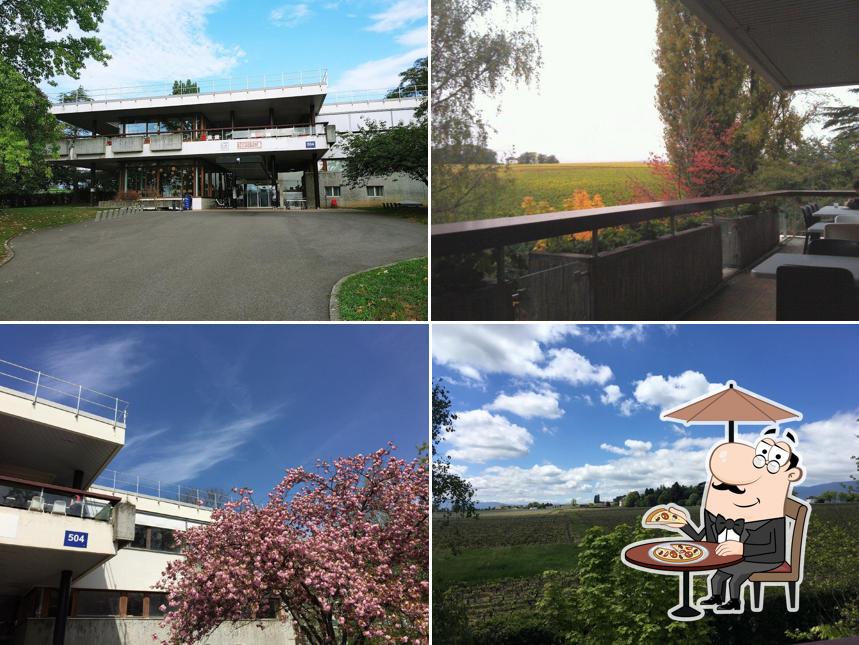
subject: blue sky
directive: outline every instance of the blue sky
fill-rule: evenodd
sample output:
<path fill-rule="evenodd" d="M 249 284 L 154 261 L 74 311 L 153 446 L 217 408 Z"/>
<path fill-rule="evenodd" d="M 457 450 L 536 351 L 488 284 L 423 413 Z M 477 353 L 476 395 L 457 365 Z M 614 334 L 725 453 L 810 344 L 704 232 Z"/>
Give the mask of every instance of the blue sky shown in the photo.
<path fill-rule="evenodd" d="M 843 481 L 857 468 L 850 456 L 859 454 L 859 394 L 856 387 L 856 363 L 859 356 L 859 329 L 854 326 L 738 325 L 616 326 L 433 325 L 433 375 L 444 379 L 459 417 L 456 430 L 442 445 L 442 452 L 451 456 L 455 469 L 473 483 L 480 501 L 506 502 L 591 500 L 596 492 L 604 498 L 663 483 L 696 483 L 705 479 L 704 465 L 708 449 L 725 433 L 722 427 L 676 425 L 658 420 L 660 412 L 722 387 L 728 380 L 804 414 L 802 420 L 782 426 L 796 429 L 800 437 L 798 453 L 807 472 L 805 484 Z M 752 441 L 763 427 L 742 426 L 741 437 Z"/>
<path fill-rule="evenodd" d="M 126 445 L 109 467 L 151 479 L 227 489 L 243 485 L 265 494 L 282 478 L 284 468 L 296 466 L 313 467 L 317 459 L 371 452 L 393 441 L 400 457 L 411 460 L 428 437 L 428 333 L 425 326 L 415 325 L 201 325 L 143 326 L 5 325 L 0 343 L 0 358 L 128 400 L 129 406 Z"/>
<path fill-rule="evenodd" d="M 80 83 L 91 89 L 109 88 L 176 79 L 256 75 L 321 69 L 329 70 L 329 91 L 388 88 L 398 84 L 398 73 L 409 67 L 416 58 L 426 55 L 428 32 L 427 3 L 423 0 L 313 0 L 290 2 L 253 0 L 147 0 L 146 4 L 132 0 L 111 0 L 99 34 L 113 58 L 106 67 L 90 61 L 79 80 L 58 78 L 60 90 L 76 87 Z"/>

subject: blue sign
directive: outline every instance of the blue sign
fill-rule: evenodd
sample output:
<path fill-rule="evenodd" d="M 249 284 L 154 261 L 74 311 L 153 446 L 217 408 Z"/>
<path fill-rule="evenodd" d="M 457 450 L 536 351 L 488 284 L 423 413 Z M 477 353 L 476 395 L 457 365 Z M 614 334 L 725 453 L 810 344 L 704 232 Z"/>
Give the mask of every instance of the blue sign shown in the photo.
<path fill-rule="evenodd" d="M 83 548 L 87 548 L 88 536 L 88 532 L 81 532 L 65 530 L 64 546 L 68 547 Z"/>
<path fill-rule="evenodd" d="M 314 141 L 306 141 L 305 144 L 307 149 L 311 149 L 316 148 L 316 142 Z"/>

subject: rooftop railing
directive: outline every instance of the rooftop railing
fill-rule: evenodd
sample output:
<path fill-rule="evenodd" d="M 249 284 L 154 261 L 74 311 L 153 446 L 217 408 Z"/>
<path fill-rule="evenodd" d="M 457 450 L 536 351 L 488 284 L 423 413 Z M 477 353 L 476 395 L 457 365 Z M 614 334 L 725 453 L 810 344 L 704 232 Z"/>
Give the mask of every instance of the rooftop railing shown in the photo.
<path fill-rule="evenodd" d="M 116 492 L 123 492 L 150 498 L 178 503 L 199 508 L 211 509 L 220 508 L 227 502 L 236 499 L 234 495 L 215 488 L 203 488 L 163 482 L 159 480 L 143 478 L 138 475 L 111 470 L 104 470 L 92 484 Z"/>
<path fill-rule="evenodd" d="M 187 87 L 174 92 L 174 81 L 170 81 L 97 89 L 85 89 L 83 93 L 76 90 L 49 94 L 49 98 L 54 105 L 66 105 L 114 100 L 166 97 L 170 96 L 207 94 L 307 86 L 327 85 L 327 69 L 319 69 L 295 72 L 285 72 L 237 77 L 192 80 L 192 86 L 198 91 L 188 91 Z"/>
<path fill-rule="evenodd" d="M 328 92 L 325 103 L 328 105 L 335 104 L 390 100 L 399 100 L 413 98 L 421 99 L 427 97 L 428 91 L 426 87 L 414 86 L 405 88 L 387 89 L 353 90 Z"/>
<path fill-rule="evenodd" d="M 638 252 L 636 270 L 624 267 L 617 254 L 623 247 L 608 250 L 599 237 L 602 230 L 660 220 L 668 220 L 668 236 L 658 238 L 666 241 L 686 236 L 684 218 L 710 212 L 710 222 L 701 219 L 693 225 L 705 229 L 719 227 L 716 210 L 755 204 L 770 200 L 857 197 L 857 192 L 846 190 L 782 190 L 775 191 L 634 204 L 582 210 L 438 224 L 432 225 L 433 285 L 433 316 L 441 320 L 465 320 L 658 319 L 629 317 L 630 302 L 637 298 L 645 302 L 639 309 L 647 312 L 647 301 L 659 300 L 653 289 L 686 291 L 684 307 L 689 305 L 688 297 L 696 292 L 689 270 L 704 261 L 694 253 L 705 248 L 717 252 L 718 234 L 701 241 L 699 249 L 691 248 L 683 259 L 689 265 L 672 264 L 667 253 L 658 252 L 653 256 Z M 590 253 L 543 253 L 534 248 L 533 242 L 585 233 Z M 804 233 L 804 225 L 781 223 L 781 235 Z M 685 309 L 672 308 L 669 292 L 665 297 L 665 310 L 679 316 Z M 706 279 L 701 276 L 701 284 L 711 285 L 713 272 L 709 266 Z M 676 297 L 673 302 L 683 302 L 683 298 Z"/>
<path fill-rule="evenodd" d="M 32 399 L 33 404 L 40 403 L 64 410 L 73 412 L 77 416 L 83 416 L 101 421 L 111 422 L 115 426 L 125 427 L 127 419 L 128 402 L 118 398 L 51 375 L 0 359 L 0 387 L 7 389 Z"/>
<path fill-rule="evenodd" d="M 77 517 L 99 521 L 110 521 L 113 507 L 119 502 L 120 498 L 72 488 L 32 481 L 4 475 L 0 475 L 0 507 L 14 508 L 55 515 Z"/>

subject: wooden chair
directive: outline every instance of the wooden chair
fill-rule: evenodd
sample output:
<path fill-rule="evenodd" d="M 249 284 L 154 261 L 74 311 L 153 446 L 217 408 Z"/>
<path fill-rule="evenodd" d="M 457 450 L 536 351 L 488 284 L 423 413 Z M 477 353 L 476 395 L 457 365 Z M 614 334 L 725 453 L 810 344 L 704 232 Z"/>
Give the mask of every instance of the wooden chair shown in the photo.
<path fill-rule="evenodd" d="M 799 607 L 798 603 L 799 587 L 803 578 L 803 563 L 806 531 L 808 520 L 809 507 L 805 504 L 788 496 L 785 502 L 785 516 L 793 520 L 793 530 L 791 544 L 790 559 L 771 571 L 755 573 L 748 580 L 753 584 L 751 609 L 756 612 L 762 611 L 763 591 L 763 584 L 784 584 L 786 589 L 786 602 L 788 611 L 797 612 Z"/>

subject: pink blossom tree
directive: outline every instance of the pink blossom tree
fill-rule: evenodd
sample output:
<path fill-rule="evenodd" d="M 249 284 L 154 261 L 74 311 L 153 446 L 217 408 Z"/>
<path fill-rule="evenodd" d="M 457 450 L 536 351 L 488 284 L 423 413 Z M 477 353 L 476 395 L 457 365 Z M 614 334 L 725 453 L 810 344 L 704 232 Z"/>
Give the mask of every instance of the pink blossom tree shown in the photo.
<path fill-rule="evenodd" d="M 274 614 L 289 620 L 311 645 L 341 645 L 374 642 L 428 643 L 428 530 L 429 486 L 425 460 L 404 461 L 391 455 L 394 445 L 371 454 L 318 462 L 315 472 L 292 467 L 264 505 L 255 505 L 248 489 L 238 489 L 241 499 L 213 512 L 213 523 L 178 534 L 185 557 L 168 565 L 160 585 L 168 591 L 168 606 L 163 625 L 169 630 L 169 643 L 195 642 L 209 634 L 221 623 L 255 620 Z"/>

